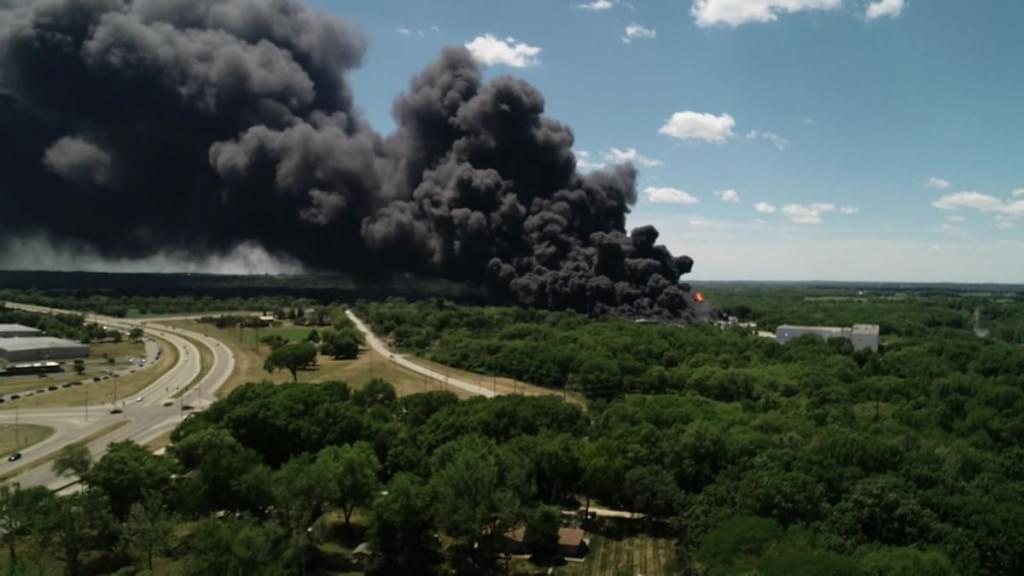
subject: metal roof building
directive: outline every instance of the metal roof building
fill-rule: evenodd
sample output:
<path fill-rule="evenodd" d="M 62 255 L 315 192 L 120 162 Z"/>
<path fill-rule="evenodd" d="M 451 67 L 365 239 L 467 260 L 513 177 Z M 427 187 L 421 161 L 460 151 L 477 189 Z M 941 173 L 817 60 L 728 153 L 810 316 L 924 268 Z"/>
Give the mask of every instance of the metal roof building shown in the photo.
<path fill-rule="evenodd" d="M 10 362 L 36 362 L 40 361 L 74 359 L 88 357 L 90 349 L 87 345 L 68 340 L 49 337 L 16 337 L 12 338 L 0 338 L 0 357 Z"/>
<path fill-rule="evenodd" d="M 4 324 L 0 323 L 0 338 L 21 337 L 32 337 L 39 336 L 43 333 L 38 329 L 18 324 Z"/>
<path fill-rule="evenodd" d="M 878 325 L 859 324 L 851 327 L 805 326 L 783 325 L 776 328 L 776 342 L 785 343 L 793 339 L 808 335 L 813 335 L 826 340 L 833 338 L 843 338 L 851 341 L 855 350 L 870 349 L 877 352 L 879 347 L 880 329 Z"/>

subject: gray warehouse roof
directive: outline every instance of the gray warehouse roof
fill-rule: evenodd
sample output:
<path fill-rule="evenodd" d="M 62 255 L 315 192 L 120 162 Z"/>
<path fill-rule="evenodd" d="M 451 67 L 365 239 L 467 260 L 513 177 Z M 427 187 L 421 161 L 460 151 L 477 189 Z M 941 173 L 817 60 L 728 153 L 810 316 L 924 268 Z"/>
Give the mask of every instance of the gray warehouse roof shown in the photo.
<path fill-rule="evenodd" d="M 9 351 L 16 351 L 76 347 L 86 346 L 78 342 L 62 339 L 50 337 L 27 337 L 25 338 L 0 338 L 0 350 Z"/>
<path fill-rule="evenodd" d="M 11 332 L 24 332 L 41 333 L 41 331 L 35 328 L 30 327 L 18 324 L 6 324 L 0 323 L 0 333 Z"/>

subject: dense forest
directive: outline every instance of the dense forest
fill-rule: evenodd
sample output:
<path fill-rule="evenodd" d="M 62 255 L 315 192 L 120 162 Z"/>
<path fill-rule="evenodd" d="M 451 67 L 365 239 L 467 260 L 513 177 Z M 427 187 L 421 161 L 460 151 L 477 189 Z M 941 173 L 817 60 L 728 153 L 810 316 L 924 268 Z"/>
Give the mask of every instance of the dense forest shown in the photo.
<path fill-rule="evenodd" d="M 529 550 L 542 566 L 550 558 L 559 510 L 600 506 L 638 513 L 637 529 L 675 539 L 677 552 L 666 573 L 689 576 L 764 575 L 938 576 L 1024 574 L 1024 346 L 975 335 L 976 308 L 1017 310 L 1014 299 L 999 303 L 975 295 L 965 304 L 947 295 L 906 296 L 891 304 L 869 298 L 812 294 L 775 303 L 797 317 L 771 320 L 773 300 L 760 291 L 724 295 L 718 301 L 732 314 L 772 322 L 881 323 L 884 343 L 879 353 L 854 352 L 847 342 L 802 338 L 783 346 L 737 327 L 659 325 L 513 308 L 463 307 L 440 301 L 359 303 L 354 309 L 397 346 L 441 363 L 583 393 L 587 406 L 565 403 L 556 396 L 459 400 L 442 391 L 401 397 L 384 381 L 354 391 L 343 383 L 244 386 L 176 429 L 168 456 L 156 456 L 131 444 L 117 445 L 95 464 L 66 456 L 57 461 L 80 471 L 86 490 L 60 499 L 37 490 L 0 492 L 0 521 L 7 541 L 30 570 L 40 549 L 60 559 L 70 573 L 156 573 L 256 575 L 336 573 L 340 568 L 324 542 L 355 533 L 376 551 L 365 570 L 371 574 L 500 574 L 525 568 L 504 558 L 503 534 L 525 525 Z M 584 527 L 600 532 L 599 520 Z"/>

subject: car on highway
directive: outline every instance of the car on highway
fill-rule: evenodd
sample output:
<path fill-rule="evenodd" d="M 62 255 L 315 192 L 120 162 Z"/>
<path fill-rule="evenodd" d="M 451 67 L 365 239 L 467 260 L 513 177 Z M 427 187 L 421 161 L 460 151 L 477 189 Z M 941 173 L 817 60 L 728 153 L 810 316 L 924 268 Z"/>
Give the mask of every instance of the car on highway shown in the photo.
<path fill-rule="evenodd" d="M 20 452 L 15 452 L 8 456 L 8 462 L 13 462 L 21 459 L 22 455 Z"/>
<path fill-rule="evenodd" d="M 169 399 L 167 400 L 165 400 L 162 404 L 162 406 L 167 407 L 172 406 L 174 403 L 174 401 Z"/>
<path fill-rule="evenodd" d="M 17 394 L 14 394 L 10 396 L 10 400 L 17 400 L 21 398 L 21 396 Z"/>
<path fill-rule="evenodd" d="M 189 405 L 182 405 L 181 408 L 182 411 L 189 411 L 193 410 L 193 406 Z"/>
<path fill-rule="evenodd" d="M 115 408 L 110 411 L 110 414 L 122 414 L 123 412 L 123 410 L 119 408 Z"/>
<path fill-rule="evenodd" d="M 76 384 L 75 383 L 70 382 L 63 384 L 61 387 L 66 389 L 71 387 Z"/>
<path fill-rule="evenodd" d="M 55 385 L 52 385 L 48 387 L 48 390 L 53 391 L 59 390 L 59 387 Z"/>
<path fill-rule="evenodd" d="M 143 396 L 139 396 L 138 398 L 137 396 L 136 402 L 142 402 L 144 398 Z"/>

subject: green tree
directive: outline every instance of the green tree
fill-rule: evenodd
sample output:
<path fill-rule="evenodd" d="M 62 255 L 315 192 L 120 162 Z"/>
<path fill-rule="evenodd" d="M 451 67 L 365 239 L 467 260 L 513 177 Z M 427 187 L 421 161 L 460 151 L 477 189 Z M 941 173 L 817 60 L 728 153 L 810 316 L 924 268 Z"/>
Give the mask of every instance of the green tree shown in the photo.
<path fill-rule="evenodd" d="M 114 528 L 114 521 L 110 514 L 110 503 L 102 493 L 91 488 L 71 495 L 53 498 L 43 509 L 37 511 L 39 524 L 38 531 L 43 545 L 53 552 L 55 557 L 65 563 L 65 569 L 68 576 L 78 576 L 81 572 L 81 564 L 83 553 L 98 547 L 109 538 Z"/>
<path fill-rule="evenodd" d="M 342 509 L 345 519 L 346 529 L 350 527 L 351 518 L 355 508 L 370 505 L 379 488 L 378 476 L 381 465 L 371 446 L 363 441 L 352 445 L 327 447 L 317 455 L 317 462 L 327 469 L 336 486 L 336 502 Z"/>
<path fill-rule="evenodd" d="M 376 405 L 388 407 L 394 404 L 397 399 L 397 394 L 393 386 L 389 383 L 379 378 L 374 378 L 364 386 L 353 393 L 352 401 L 357 404 L 368 408 Z"/>
<path fill-rule="evenodd" d="M 91 452 L 88 447 L 82 444 L 72 444 L 63 448 L 53 463 L 52 468 L 57 475 L 69 477 L 74 476 L 80 477 L 90 469 L 93 463 Z"/>
<path fill-rule="evenodd" d="M 325 333 L 321 349 L 324 354 L 332 356 L 335 359 L 354 359 L 358 357 L 359 349 L 362 341 L 358 333 L 353 328 L 348 328 L 336 331 L 329 331 Z"/>
<path fill-rule="evenodd" d="M 130 330 L 129 335 L 130 339 L 138 341 L 144 337 L 144 332 L 142 328 L 136 327 Z"/>
<path fill-rule="evenodd" d="M 245 517 L 240 518 L 208 519 L 200 522 L 190 537 L 185 560 L 185 573 L 194 576 L 277 576 L 285 573 L 280 567 L 282 531 L 273 521 L 258 521 Z"/>
<path fill-rule="evenodd" d="M 375 576 L 429 576 L 437 573 L 441 561 L 440 544 L 435 535 L 436 525 L 430 491 L 414 476 L 402 473 L 394 477 L 383 494 L 374 503 L 367 536 L 376 555 L 368 570 L 368 574 Z"/>
<path fill-rule="evenodd" d="M 286 369 L 293 375 L 293 381 L 297 383 L 297 374 L 299 370 L 316 364 L 317 352 L 315 346 L 308 342 L 293 344 L 288 344 L 273 350 L 264 363 L 264 369 L 268 372 L 272 373 L 278 369 Z"/>
<path fill-rule="evenodd" d="M 544 561 L 551 560 L 559 553 L 559 531 L 561 524 L 561 516 L 558 508 L 544 506 L 536 510 L 531 514 L 527 523 L 524 543 L 528 551 L 537 559 Z"/>
<path fill-rule="evenodd" d="M 280 519 L 281 525 L 290 537 L 291 549 L 300 573 L 305 574 L 309 556 L 309 551 L 313 545 L 313 526 L 324 513 L 329 503 L 338 499 L 337 478 L 333 475 L 334 471 L 323 461 L 307 454 L 292 458 L 274 475 L 273 486 L 276 516 Z"/>
<path fill-rule="evenodd" d="M 88 485 L 101 491 L 110 501 L 114 515 L 123 520 L 127 515 L 132 504 L 140 502 L 147 491 L 162 493 L 170 486 L 171 477 L 175 470 L 174 462 L 166 457 L 155 455 L 132 441 L 124 441 L 110 445 L 105 455 L 90 469 L 82 475 L 83 481 Z"/>
<path fill-rule="evenodd" d="M 0 533 L 9 550 L 9 565 L 13 568 L 19 565 L 17 554 L 17 542 L 24 537 L 38 524 L 40 512 L 46 509 L 50 502 L 54 498 L 53 493 L 43 487 L 35 487 L 23 490 L 18 483 L 9 484 L 5 483 L 0 486 Z"/>
<path fill-rule="evenodd" d="M 458 573 L 473 574 L 489 573 L 494 570 L 501 540 L 506 533 L 524 519 L 521 494 L 517 485 L 517 471 L 509 469 L 509 461 L 503 458 L 494 442 L 478 436 L 465 436 L 435 451 L 431 483 L 435 496 L 435 514 L 443 531 L 456 541 L 450 549 L 453 566 Z"/>
<path fill-rule="evenodd" d="M 143 563 L 149 572 L 153 572 L 153 561 L 155 556 L 162 554 L 171 549 L 171 540 L 173 536 L 174 522 L 158 494 L 148 492 L 142 501 L 132 504 L 128 516 L 122 525 L 121 534 L 122 540 L 138 562 Z"/>

